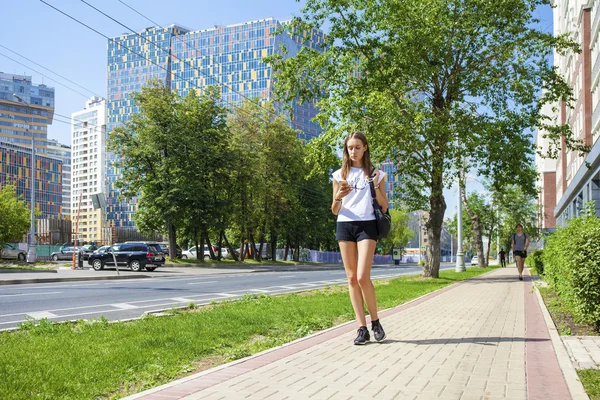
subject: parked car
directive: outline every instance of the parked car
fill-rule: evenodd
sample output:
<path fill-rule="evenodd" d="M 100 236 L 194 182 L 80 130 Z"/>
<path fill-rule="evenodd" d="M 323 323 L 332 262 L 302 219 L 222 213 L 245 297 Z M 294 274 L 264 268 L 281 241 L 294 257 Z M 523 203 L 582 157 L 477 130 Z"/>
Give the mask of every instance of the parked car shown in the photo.
<path fill-rule="evenodd" d="M 165 256 L 169 256 L 169 243 L 167 242 L 160 242 L 159 244 L 165 255 Z M 178 246 L 176 246 L 176 258 L 182 258 L 183 253 L 182 249 Z"/>
<path fill-rule="evenodd" d="M 107 251 L 110 247 L 111 246 L 103 246 L 99 248 L 94 251 L 94 253 L 98 252 L 99 253 L 103 253 Z"/>
<path fill-rule="evenodd" d="M 194 246 L 190 248 L 189 249 L 182 252 L 182 258 L 188 258 L 193 259 L 191 258 L 196 258 L 196 246 Z M 206 258 L 210 258 L 210 252 L 207 244 L 204 245 L 203 257 Z M 217 251 L 218 251 L 216 246 L 212 245 L 213 253 L 217 253 Z"/>
<path fill-rule="evenodd" d="M 88 245 L 86 246 L 82 246 L 81 248 L 82 252 L 82 256 L 83 260 L 88 260 L 89 256 L 95 252 L 98 248 L 96 245 Z"/>
<path fill-rule="evenodd" d="M 0 252 L 0 258 L 5 259 L 16 259 L 20 261 L 25 261 L 26 257 L 26 251 L 20 249 L 14 246 L 9 244 L 4 244 Z"/>
<path fill-rule="evenodd" d="M 472 267 L 474 265 L 478 265 L 478 256 L 473 256 L 471 259 L 471 263 Z"/>
<path fill-rule="evenodd" d="M 83 248 L 79 247 L 77 249 L 72 246 L 63 246 L 59 251 L 53 252 L 50 256 L 51 260 L 55 261 L 62 260 L 72 260 L 73 254 L 76 251 L 82 251 L 83 253 Z"/>
<path fill-rule="evenodd" d="M 127 266 L 133 271 L 139 272 L 145 268 L 148 271 L 154 271 L 157 267 L 164 266 L 165 258 L 160 247 L 153 244 L 149 244 L 142 242 L 129 242 L 125 243 L 114 244 L 104 252 L 95 252 L 88 258 L 88 264 L 92 266 L 94 270 L 102 270 L 106 266 L 115 266 L 114 261 L 116 258 L 117 266 Z"/>

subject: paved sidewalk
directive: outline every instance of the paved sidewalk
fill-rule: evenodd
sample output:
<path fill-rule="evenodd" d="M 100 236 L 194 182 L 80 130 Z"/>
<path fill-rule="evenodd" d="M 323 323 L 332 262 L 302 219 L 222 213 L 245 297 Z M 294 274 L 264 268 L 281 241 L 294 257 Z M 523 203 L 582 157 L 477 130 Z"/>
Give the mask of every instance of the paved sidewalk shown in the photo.
<path fill-rule="evenodd" d="M 148 399 L 341 399 L 516 399 L 562 400 L 581 397 L 571 395 L 558 363 L 530 278 L 526 275 L 525 282 L 517 281 L 516 268 L 503 268 L 480 277 L 451 286 L 399 307 L 381 313 L 381 320 L 387 334 L 385 342 L 358 346 L 351 345 L 356 333 L 354 323 L 346 324 L 271 351 L 198 374 L 130 397 Z"/>

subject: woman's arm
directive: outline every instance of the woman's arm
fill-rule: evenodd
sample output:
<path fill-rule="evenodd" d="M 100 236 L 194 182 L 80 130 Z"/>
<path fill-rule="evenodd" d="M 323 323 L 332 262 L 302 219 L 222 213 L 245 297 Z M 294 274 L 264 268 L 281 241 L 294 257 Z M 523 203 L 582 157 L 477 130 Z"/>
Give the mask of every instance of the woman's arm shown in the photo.
<path fill-rule="evenodd" d="M 378 203 L 381 207 L 384 213 L 388 210 L 389 204 L 384 184 L 386 180 L 386 179 L 385 175 L 384 177 L 379 183 L 374 185 L 377 187 L 376 192 L 376 198 Z"/>
<path fill-rule="evenodd" d="M 529 237 L 527 237 L 526 240 L 525 246 L 524 250 L 527 251 L 530 244 Z"/>

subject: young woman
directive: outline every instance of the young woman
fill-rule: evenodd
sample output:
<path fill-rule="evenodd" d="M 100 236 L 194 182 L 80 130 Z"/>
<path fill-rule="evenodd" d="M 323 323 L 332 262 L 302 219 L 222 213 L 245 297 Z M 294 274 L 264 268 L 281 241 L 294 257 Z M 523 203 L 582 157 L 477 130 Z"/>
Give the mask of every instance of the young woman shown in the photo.
<path fill-rule="evenodd" d="M 386 211 L 388 207 L 388 201 L 384 186 L 385 172 L 375 169 L 371 163 L 369 147 L 365 135 L 359 132 L 353 132 L 345 139 L 344 146 L 342 168 L 333 173 L 333 202 L 331 208 L 333 214 L 337 215 L 336 238 L 338 242 L 349 284 L 349 293 L 359 328 L 358 335 L 354 341 L 354 345 L 362 345 L 371 339 L 366 324 L 364 308 L 365 301 L 371 318 L 373 333 L 376 341 L 381 341 L 385 339 L 385 333 L 379 321 L 375 291 L 370 276 L 373 257 L 376 245 L 377 231 L 370 187 L 371 179 L 374 184 L 378 203 Z"/>
<path fill-rule="evenodd" d="M 518 279 L 522 281 L 523 280 L 522 275 L 524 267 L 525 258 L 527 257 L 527 250 L 529 246 L 529 239 L 523 231 L 523 227 L 520 223 L 516 225 L 516 231 L 512 237 L 512 245 L 513 255 L 515 259 L 518 271 Z"/>

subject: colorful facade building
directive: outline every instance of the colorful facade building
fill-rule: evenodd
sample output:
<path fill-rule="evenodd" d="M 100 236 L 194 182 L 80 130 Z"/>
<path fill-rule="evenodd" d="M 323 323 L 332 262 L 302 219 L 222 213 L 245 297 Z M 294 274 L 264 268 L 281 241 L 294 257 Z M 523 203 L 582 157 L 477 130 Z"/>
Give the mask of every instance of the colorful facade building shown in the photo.
<path fill-rule="evenodd" d="M 33 84 L 31 76 L 8 74 L 0 72 L 0 142 L 10 143 L 23 146 L 31 147 L 31 139 L 35 137 L 35 148 L 40 149 L 47 148 L 47 128 L 52 122 L 54 114 L 54 99 L 55 89 L 42 84 Z M 18 99 L 15 94 L 22 100 Z"/>
<path fill-rule="evenodd" d="M 62 217 L 66 219 L 70 219 L 71 209 L 71 146 L 59 143 L 56 139 L 49 139 L 47 142 L 47 148 L 42 150 L 43 153 L 53 158 L 59 159 L 63 162 L 62 171 L 62 182 L 63 188 L 62 193 L 63 197 L 62 212 Z"/>
<path fill-rule="evenodd" d="M 41 214 L 38 218 L 49 219 L 61 219 L 63 198 L 62 171 L 63 164 L 61 160 L 36 152 L 35 159 L 35 207 Z M 17 193 L 30 205 L 31 197 L 31 148 L 19 146 L 9 143 L 0 142 L 0 187 L 11 183 L 17 187 Z"/>
<path fill-rule="evenodd" d="M 201 91 L 212 84 L 220 87 L 222 102 L 232 108 L 246 99 L 272 100 L 273 70 L 263 61 L 265 57 L 281 52 L 280 45 L 285 45 L 289 56 L 293 56 L 305 45 L 320 51 L 324 38 L 323 32 L 316 30 L 292 36 L 275 32 L 283 23 L 271 18 L 261 20 L 194 31 L 175 25 L 164 27 L 150 27 L 137 34 L 127 34 L 108 40 L 108 71 L 107 132 L 128 121 L 131 115 L 137 112 L 130 94 L 139 91 L 151 79 L 160 79 L 184 97 L 190 90 Z M 120 176 L 114 155 L 107 154 L 106 172 L 108 221 L 116 227 L 135 227 L 132 217 L 136 206 L 135 198 L 128 202 L 119 201 L 119 192 L 114 183 Z M 297 130 L 299 139 L 308 140 L 320 135 L 320 126 L 310 120 L 318 113 L 314 104 L 294 105 L 290 125 Z M 276 109 L 281 110 L 281 106 L 276 104 Z"/>

